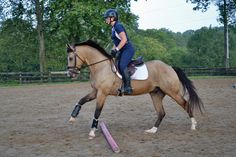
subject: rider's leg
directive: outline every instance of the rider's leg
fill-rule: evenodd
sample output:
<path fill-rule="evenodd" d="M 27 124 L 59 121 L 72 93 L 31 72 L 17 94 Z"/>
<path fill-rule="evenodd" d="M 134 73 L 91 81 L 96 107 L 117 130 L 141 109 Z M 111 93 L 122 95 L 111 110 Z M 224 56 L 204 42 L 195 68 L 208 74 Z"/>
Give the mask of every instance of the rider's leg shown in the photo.
<path fill-rule="evenodd" d="M 127 94 L 132 94 L 131 81 L 130 74 L 127 67 L 123 70 L 123 72 L 122 79 L 124 83 L 124 88 L 122 89 L 122 93 Z"/>
<path fill-rule="evenodd" d="M 129 63 L 130 63 L 132 58 L 134 54 L 134 51 L 127 49 L 128 50 L 124 50 L 121 54 L 119 64 L 119 69 L 122 76 L 122 80 L 124 85 L 122 89 L 121 90 L 122 93 L 126 94 L 130 94 L 132 93 L 131 82 L 130 75 L 127 67 Z"/>

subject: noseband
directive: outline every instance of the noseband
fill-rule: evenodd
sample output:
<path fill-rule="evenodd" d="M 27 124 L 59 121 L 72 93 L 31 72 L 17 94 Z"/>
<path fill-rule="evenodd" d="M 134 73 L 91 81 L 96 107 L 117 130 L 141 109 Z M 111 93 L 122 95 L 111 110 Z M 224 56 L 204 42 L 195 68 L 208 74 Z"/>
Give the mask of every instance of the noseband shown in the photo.
<path fill-rule="evenodd" d="M 67 69 L 71 70 L 70 69 L 74 71 L 75 73 L 75 71 L 79 70 L 80 72 L 80 68 L 78 68 L 76 67 L 77 63 L 77 58 L 78 58 L 83 62 L 81 63 L 86 63 L 80 58 L 82 57 L 78 57 L 80 56 L 76 53 L 74 52 L 76 51 L 71 52 L 74 54 L 74 65 L 72 66 L 67 66 Z M 76 72 L 76 73 L 77 73 L 78 72 Z"/>

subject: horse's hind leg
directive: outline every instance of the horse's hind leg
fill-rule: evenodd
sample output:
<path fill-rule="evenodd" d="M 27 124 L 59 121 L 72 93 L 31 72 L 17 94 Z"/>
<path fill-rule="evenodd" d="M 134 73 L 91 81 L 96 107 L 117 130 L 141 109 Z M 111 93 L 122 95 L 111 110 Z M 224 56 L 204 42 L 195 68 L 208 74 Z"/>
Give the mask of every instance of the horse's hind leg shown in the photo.
<path fill-rule="evenodd" d="M 165 115 L 165 111 L 164 110 L 162 101 L 165 95 L 159 88 L 156 88 L 155 90 L 149 93 L 152 99 L 153 103 L 153 104 L 158 115 L 158 118 L 155 124 L 151 129 L 147 130 L 145 130 L 145 133 L 156 133 L 159 126 L 161 122 Z"/>
<path fill-rule="evenodd" d="M 187 112 L 191 120 L 191 128 L 192 130 L 196 130 L 197 122 L 194 117 L 191 108 L 190 108 L 188 103 L 180 93 L 174 95 L 170 95 L 183 109 Z"/>
<path fill-rule="evenodd" d="M 95 99 L 97 94 L 97 90 L 93 89 L 93 91 L 82 98 L 80 99 L 78 103 L 76 103 L 76 104 L 73 111 L 72 111 L 70 120 L 68 121 L 70 122 L 74 122 L 76 117 L 77 117 L 82 106 L 84 104 L 87 102 L 91 101 Z"/>

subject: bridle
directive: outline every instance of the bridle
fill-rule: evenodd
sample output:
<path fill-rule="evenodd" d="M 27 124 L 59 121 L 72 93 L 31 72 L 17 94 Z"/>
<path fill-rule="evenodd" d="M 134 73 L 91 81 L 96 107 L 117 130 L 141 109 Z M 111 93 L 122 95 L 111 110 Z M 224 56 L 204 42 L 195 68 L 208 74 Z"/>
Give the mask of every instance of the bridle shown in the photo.
<path fill-rule="evenodd" d="M 80 71 L 80 68 L 77 68 L 76 64 L 77 66 L 77 58 L 78 58 L 84 63 L 85 63 L 81 58 L 80 56 L 79 58 L 79 55 L 73 51 L 74 52 L 70 52 L 74 54 L 73 57 L 74 55 L 74 65 L 72 66 L 67 66 L 68 71 L 72 73 L 78 74 L 80 73 L 76 71 Z"/>
<path fill-rule="evenodd" d="M 107 58 L 100 61 L 86 65 L 87 64 L 86 63 L 75 51 L 75 50 L 70 47 L 70 48 L 74 51 L 70 52 L 74 54 L 74 65 L 72 66 L 67 66 L 68 71 L 72 73 L 79 74 L 81 69 L 82 68 L 77 68 L 76 64 L 77 66 L 77 57 L 80 61 L 81 59 L 81 62 L 87 66 L 83 66 L 83 68 L 89 67 L 103 62 L 111 59 Z"/>

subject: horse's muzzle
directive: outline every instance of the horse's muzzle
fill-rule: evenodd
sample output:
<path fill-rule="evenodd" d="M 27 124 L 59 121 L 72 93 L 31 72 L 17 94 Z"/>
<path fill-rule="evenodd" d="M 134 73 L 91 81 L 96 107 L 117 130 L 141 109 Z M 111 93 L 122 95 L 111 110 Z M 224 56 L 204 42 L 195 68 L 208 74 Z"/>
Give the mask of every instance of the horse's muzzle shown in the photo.
<path fill-rule="evenodd" d="M 67 76 L 73 79 L 77 79 L 79 74 L 80 74 L 80 69 L 73 69 L 75 68 L 71 69 L 73 68 L 68 68 Z"/>

